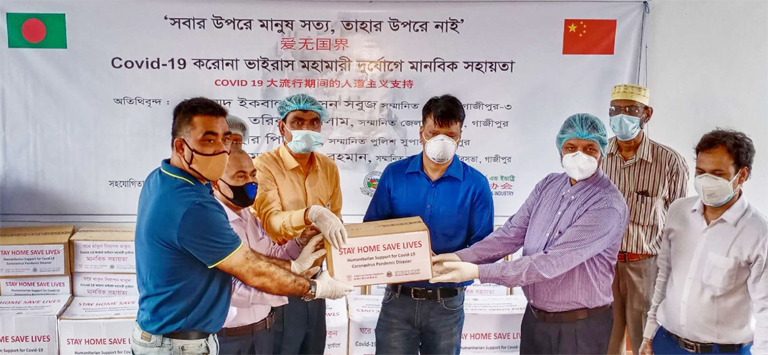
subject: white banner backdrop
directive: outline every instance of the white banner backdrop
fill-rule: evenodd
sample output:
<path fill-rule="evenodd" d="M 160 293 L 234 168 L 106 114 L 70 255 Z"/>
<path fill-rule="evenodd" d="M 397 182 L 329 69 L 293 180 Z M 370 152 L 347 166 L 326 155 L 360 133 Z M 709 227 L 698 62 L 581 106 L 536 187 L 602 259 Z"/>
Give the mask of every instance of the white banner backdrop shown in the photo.
<path fill-rule="evenodd" d="M 44 221 L 51 220 L 133 222 L 143 179 L 170 154 L 171 109 L 182 99 L 201 95 L 220 101 L 231 113 L 249 121 L 251 138 L 245 149 L 256 155 L 281 145 L 276 123 L 276 102 L 288 95 L 303 92 L 315 96 L 327 106 L 333 119 L 322 128 L 326 143 L 320 151 L 334 158 L 341 171 L 344 215 L 351 221 L 359 220 L 365 212 L 378 177 L 388 163 L 421 152 L 418 133 L 422 106 L 430 97 L 450 92 L 464 102 L 467 115 L 458 152 L 462 159 L 488 176 L 494 196 L 498 224 L 515 212 L 538 181 L 548 173 L 561 170 L 554 137 L 565 118 L 576 112 L 589 112 L 606 120 L 610 89 L 615 84 L 637 82 L 644 6 L 641 2 L 392 3 L 274 2 L 235 2 L 203 3 L 120 1 L 3 1 L 0 8 L 4 22 L 8 13 L 63 13 L 66 25 L 66 49 L 9 48 L 8 39 L 18 29 L 0 25 L 0 102 L 2 174 L 0 181 L 0 212 L 4 221 Z M 563 55 L 565 42 L 605 35 L 585 25 L 595 20 L 616 20 L 612 55 Z"/>

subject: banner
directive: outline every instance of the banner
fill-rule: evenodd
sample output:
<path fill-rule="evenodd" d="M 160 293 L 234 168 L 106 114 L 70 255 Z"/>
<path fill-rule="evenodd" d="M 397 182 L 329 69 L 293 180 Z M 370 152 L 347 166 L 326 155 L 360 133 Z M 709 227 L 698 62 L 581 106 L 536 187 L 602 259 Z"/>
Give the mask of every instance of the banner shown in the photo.
<path fill-rule="evenodd" d="M 198 3 L 125 1 L 36 2 L 3 1 L 0 52 L 0 118 L 4 131 L 0 151 L 3 161 L 0 210 L 3 220 L 47 220 L 57 216 L 71 220 L 135 222 L 138 197 L 146 176 L 170 155 L 172 108 L 184 98 L 207 96 L 250 123 L 250 137 L 245 149 L 254 156 L 276 148 L 284 142 L 277 129 L 276 104 L 287 95 L 309 92 L 327 106 L 332 119 L 322 127 L 325 143 L 320 151 L 335 160 L 340 170 L 345 216 L 354 222 L 363 216 L 386 165 L 422 151 L 419 133 L 424 103 L 432 96 L 451 93 L 464 103 L 466 117 L 457 155 L 487 176 L 495 201 L 497 224 L 516 212 L 536 183 L 549 173 L 562 170 L 554 141 L 560 125 L 571 113 L 588 112 L 606 120 L 612 85 L 635 82 L 639 68 L 643 11 L 643 2 L 475 2 L 471 3 L 269 2 Z"/>

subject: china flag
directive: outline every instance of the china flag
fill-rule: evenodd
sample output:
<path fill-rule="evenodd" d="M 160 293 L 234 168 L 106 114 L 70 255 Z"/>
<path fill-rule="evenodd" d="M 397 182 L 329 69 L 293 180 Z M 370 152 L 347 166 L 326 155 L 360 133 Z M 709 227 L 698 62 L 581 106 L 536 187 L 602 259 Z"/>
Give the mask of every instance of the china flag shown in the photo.
<path fill-rule="evenodd" d="M 614 51 L 617 20 L 589 19 L 565 19 L 564 24 L 563 51 L 563 55 L 613 55 Z"/>

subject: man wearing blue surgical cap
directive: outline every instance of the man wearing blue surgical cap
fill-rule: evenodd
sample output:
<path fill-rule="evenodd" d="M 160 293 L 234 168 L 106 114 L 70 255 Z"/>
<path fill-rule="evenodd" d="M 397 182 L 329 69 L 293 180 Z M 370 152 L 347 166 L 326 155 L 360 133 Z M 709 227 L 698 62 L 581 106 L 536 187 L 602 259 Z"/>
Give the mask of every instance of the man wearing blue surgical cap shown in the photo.
<path fill-rule="evenodd" d="M 279 130 L 284 139 L 284 144 L 272 151 L 263 154 L 255 159 L 259 186 L 254 206 L 257 214 L 269 236 L 278 243 L 284 243 L 297 237 L 306 229 L 315 226 L 333 247 L 338 248 L 346 244 L 347 234 L 341 220 L 342 200 L 338 167 L 330 158 L 316 151 L 322 144 L 321 126 L 328 120 L 328 113 L 317 100 L 307 94 L 297 94 L 286 98 L 279 103 L 277 110 L 281 120 L 278 124 Z M 322 354 L 325 350 L 325 300 L 306 301 L 298 297 L 289 297 L 288 304 L 276 309 L 276 322 L 274 328 L 274 354 Z"/>
<path fill-rule="evenodd" d="M 628 212 L 623 196 L 600 168 L 608 141 L 605 127 L 599 119 L 589 114 L 576 114 L 566 120 L 555 139 L 565 173 L 552 173 L 538 183 L 517 213 L 502 226 L 482 241 L 455 253 L 444 254 L 433 257 L 433 279 L 429 282 L 460 282 L 479 278 L 482 283 L 494 283 L 510 287 L 522 287 L 529 303 L 523 319 L 521 333 L 521 354 L 605 354 L 608 349 L 613 322 L 612 303 L 612 286 L 619 247 L 628 221 Z M 506 256 L 523 248 L 522 258 L 508 262 L 494 263 Z"/>

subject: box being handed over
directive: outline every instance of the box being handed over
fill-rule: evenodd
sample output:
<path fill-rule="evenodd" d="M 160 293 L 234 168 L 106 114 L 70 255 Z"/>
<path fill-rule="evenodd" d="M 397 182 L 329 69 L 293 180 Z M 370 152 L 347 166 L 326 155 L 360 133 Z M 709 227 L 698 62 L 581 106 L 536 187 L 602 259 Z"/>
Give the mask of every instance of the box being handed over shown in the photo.
<path fill-rule="evenodd" d="M 70 274 L 69 255 L 69 239 L 75 229 L 73 225 L 65 226 L 30 227 L 10 228 L 0 228 L 0 278 L 8 278 L 22 276 L 54 276 Z"/>
<path fill-rule="evenodd" d="M 349 237 L 347 245 L 339 250 L 331 247 L 330 243 L 325 243 L 327 254 L 327 263 L 330 274 L 338 280 L 349 285 L 356 286 L 417 281 L 426 280 L 432 278 L 431 261 L 431 246 L 428 228 L 419 217 L 406 218 L 345 225 Z"/>

